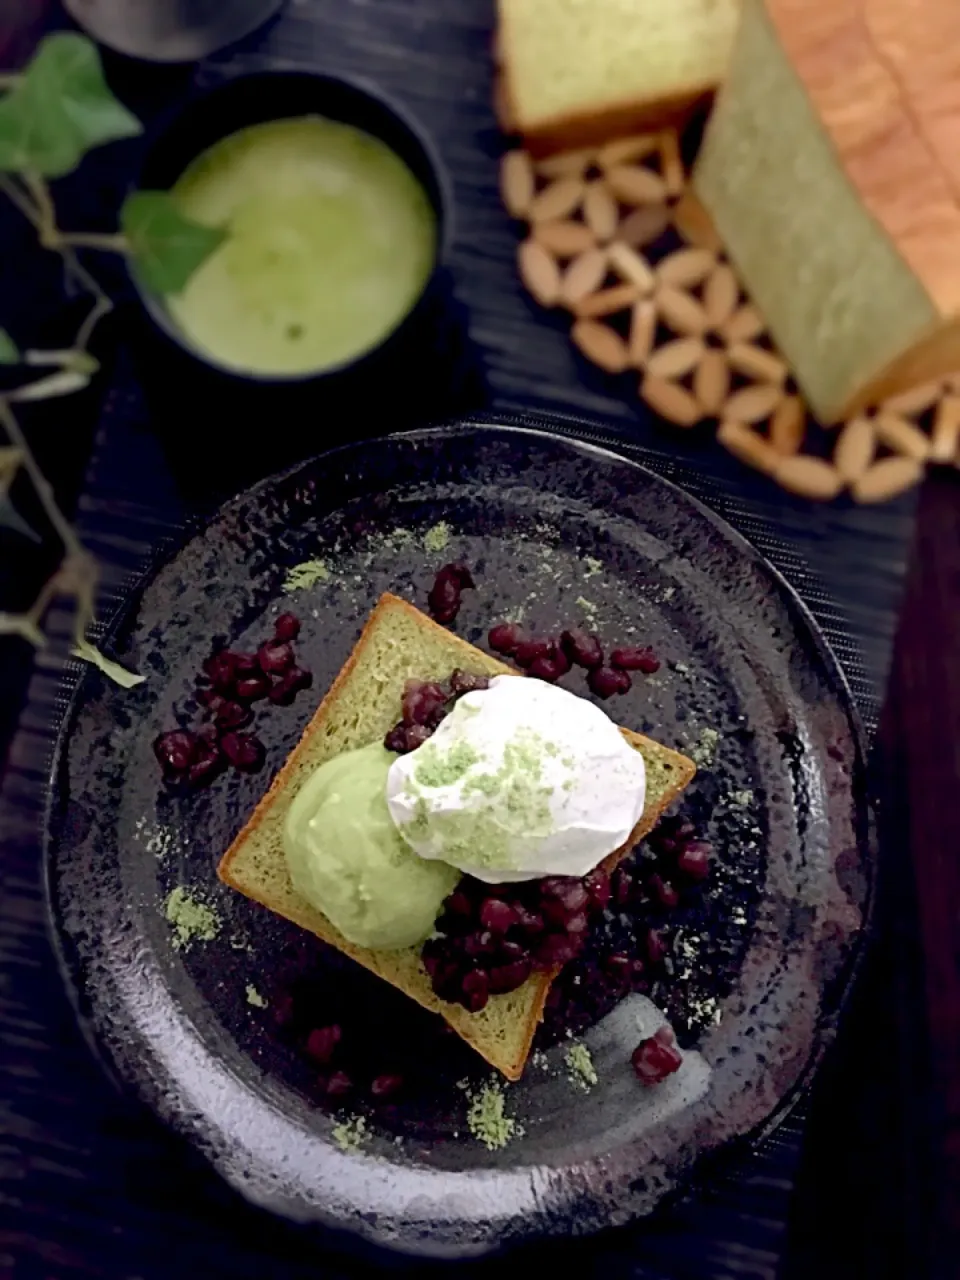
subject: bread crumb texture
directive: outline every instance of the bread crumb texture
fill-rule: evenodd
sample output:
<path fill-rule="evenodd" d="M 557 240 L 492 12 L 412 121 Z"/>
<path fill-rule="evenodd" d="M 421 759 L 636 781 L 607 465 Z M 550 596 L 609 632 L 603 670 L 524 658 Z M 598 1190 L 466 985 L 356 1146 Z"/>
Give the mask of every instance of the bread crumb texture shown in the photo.
<path fill-rule="evenodd" d="M 741 0 L 570 0 L 500 0 L 500 41 L 512 118 L 522 134 L 567 119 L 602 117 L 610 108 L 634 109 L 639 117 L 661 105 L 693 99 L 715 86 L 723 78 L 738 17 Z"/>

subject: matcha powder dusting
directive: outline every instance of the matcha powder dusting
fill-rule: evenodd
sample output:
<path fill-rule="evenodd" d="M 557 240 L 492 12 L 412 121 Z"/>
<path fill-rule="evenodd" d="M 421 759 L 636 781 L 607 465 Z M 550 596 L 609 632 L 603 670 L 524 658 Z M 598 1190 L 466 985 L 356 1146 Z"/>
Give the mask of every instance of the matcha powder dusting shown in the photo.
<path fill-rule="evenodd" d="M 366 1122 L 363 1116 L 354 1116 L 338 1123 L 332 1130 L 332 1136 L 338 1147 L 345 1152 L 357 1151 L 362 1147 L 368 1135 Z"/>
<path fill-rule="evenodd" d="M 184 886 L 178 886 L 168 895 L 165 905 L 165 917 L 174 929 L 173 946 L 178 950 L 186 949 L 195 941 L 209 942 L 216 938 L 220 929 L 220 920 L 215 910 L 192 896 Z"/>
<path fill-rule="evenodd" d="M 496 1080 L 492 1080 L 472 1093 L 467 1118 L 468 1127 L 474 1138 L 481 1142 L 491 1151 L 500 1150 L 515 1138 L 522 1137 L 524 1133 L 523 1127 L 506 1113 L 506 1100 L 502 1085 Z"/>
<path fill-rule="evenodd" d="M 288 593 L 311 588 L 319 583 L 328 581 L 332 576 L 329 567 L 323 559 L 316 559 L 303 562 L 288 570 L 284 584 L 284 591 Z"/>
<path fill-rule="evenodd" d="M 598 1075 L 590 1052 L 586 1045 L 578 1042 L 570 1046 L 565 1055 L 565 1059 L 570 1080 L 579 1088 L 585 1092 L 589 1092 L 598 1082 Z"/>
<path fill-rule="evenodd" d="M 424 536 L 424 546 L 427 551 L 434 552 L 443 552 L 450 542 L 450 528 L 446 522 L 441 521 L 429 529 Z"/>
<path fill-rule="evenodd" d="M 707 768 L 713 764 L 720 741 L 720 733 L 711 727 L 702 728 L 698 741 L 689 748 L 689 755 L 697 766 L 701 768 Z"/>

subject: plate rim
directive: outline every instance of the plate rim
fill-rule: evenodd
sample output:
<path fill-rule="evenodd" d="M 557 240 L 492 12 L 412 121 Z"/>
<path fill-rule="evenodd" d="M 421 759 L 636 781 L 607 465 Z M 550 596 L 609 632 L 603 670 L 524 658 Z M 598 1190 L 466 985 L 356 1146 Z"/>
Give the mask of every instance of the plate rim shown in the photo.
<path fill-rule="evenodd" d="M 305 458 L 234 493 L 211 510 L 184 516 L 159 539 L 140 565 L 110 589 L 112 599 L 97 632 L 97 642 L 108 641 L 130 621 L 145 591 L 168 563 L 219 520 L 226 509 L 323 462 L 385 445 L 411 445 L 468 433 L 491 437 L 532 439 L 629 468 L 649 482 L 667 487 L 676 501 L 690 506 L 728 542 L 762 569 L 797 616 L 835 685 L 856 753 L 850 791 L 859 792 L 866 826 L 861 846 L 869 870 L 858 926 L 849 953 L 834 980 L 834 1007 L 818 1019 L 809 1054 L 797 1078 L 769 1114 L 746 1133 L 728 1139 L 715 1149 L 701 1154 L 656 1205 L 654 1212 L 688 1199 L 715 1182 L 714 1165 L 735 1151 L 749 1150 L 757 1155 L 809 1095 L 824 1059 L 832 1047 L 856 989 L 876 928 L 876 909 L 881 866 L 868 764 L 869 737 L 844 667 L 812 611 L 783 572 L 725 518 L 676 481 L 616 449 L 616 439 L 597 443 L 603 427 L 584 418 L 538 410 L 490 409 L 412 429 L 347 442 Z M 44 771 L 44 800 L 41 823 L 41 876 L 45 926 L 58 973 L 78 1027 L 96 1062 L 119 1094 L 183 1142 L 221 1179 L 250 1202 L 242 1187 L 225 1175 L 192 1136 L 151 1106 L 135 1083 L 122 1072 L 100 1038 L 64 948 L 52 875 L 55 808 L 62 797 L 60 779 L 71 731 L 86 682 L 97 678 L 91 666 L 74 658 L 66 663 L 55 693 L 59 722 Z M 451 1259 L 482 1255 L 502 1246 L 497 1237 L 481 1245 L 432 1247 L 389 1240 L 375 1226 L 359 1238 L 397 1252 Z M 315 1220 L 336 1231 L 343 1227 L 318 1215 Z M 268 1211 L 292 1222 L 280 1209 L 266 1205 Z M 575 434 L 579 430 L 596 433 L 594 441 Z"/>

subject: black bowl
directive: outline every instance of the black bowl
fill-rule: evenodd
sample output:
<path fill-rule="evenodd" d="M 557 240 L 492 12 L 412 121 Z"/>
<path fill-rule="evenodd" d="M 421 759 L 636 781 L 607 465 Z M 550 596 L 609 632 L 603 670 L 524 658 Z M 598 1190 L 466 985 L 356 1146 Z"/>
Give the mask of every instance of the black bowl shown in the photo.
<path fill-rule="evenodd" d="M 469 340 L 463 309 L 452 295 L 444 262 L 451 235 L 449 180 L 428 137 L 403 110 L 366 85 L 324 75 L 298 72 L 265 72 L 228 77 L 195 93 L 155 126 L 136 185 L 141 189 L 169 189 L 195 157 L 229 133 L 266 120 L 316 113 L 348 123 L 380 138 L 405 162 L 426 191 L 437 218 L 436 263 L 419 299 L 387 339 L 347 364 L 286 378 L 242 373 L 212 361 L 184 336 L 163 302 L 132 276 L 143 305 L 131 349 L 150 424 L 161 438 L 177 485 L 193 499 L 206 502 L 224 497 L 273 472 L 330 447 L 470 411 L 485 401 L 485 386 L 479 357 Z"/>
<path fill-rule="evenodd" d="M 132 282 L 146 310 L 168 340 L 195 360 L 241 382 L 290 384 L 330 378 L 361 366 L 367 374 L 371 365 L 411 336 L 426 313 L 428 300 L 434 290 L 449 238 L 450 212 L 449 183 L 429 138 L 409 115 L 370 86 L 330 75 L 279 71 L 233 77 L 191 99 L 161 128 L 146 155 L 137 186 L 143 190 L 169 190 L 193 160 L 220 140 L 244 128 L 269 121 L 314 115 L 349 124 L 381 140 L 406 164 L 428 196 L 436 221 L 435 264 L 416 301 L 397 325 L 381 342 L 349 359 L 305 373 L 287 374 L 248 373 L 221 362 L 202 350 L 179 328 L 164 300 L 145 286 L 131 259 Z"/>

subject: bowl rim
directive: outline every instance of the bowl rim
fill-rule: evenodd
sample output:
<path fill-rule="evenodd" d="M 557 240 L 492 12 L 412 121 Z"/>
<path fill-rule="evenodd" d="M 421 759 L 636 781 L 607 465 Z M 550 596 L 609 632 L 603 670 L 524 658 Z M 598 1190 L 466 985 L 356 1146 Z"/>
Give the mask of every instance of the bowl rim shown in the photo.
<path fill-rule="evenodd" d="M 432 135 L 410 110 L 365 77 L 299 68 L 281 69 L 223 70 L 214 82 L 192 87 L 185 97 L 158 118 L 148 133 L 138 169 L 127 189 L 127 194 L 158 188 L 141 184 L 159 148 L 173 129 L 195 112 L 226 93 L 236 92 L 239 83 L 272 85 L 296 79 L 316 86 L 320 98 L 329 87 L 342 88 L 371 101 L 396 119 L 421 153 L 434 184 L 435 195 L 418 179 L 437 218 L 431 266 L 416 296 L 392 328 L 379 339 L 356 354 L 309 371 L 289 373 L 245 370 L 217 358 L 191 339 L 174 320 L 163 297 L 146 286 L 131 255 L 124 255 L 127 275 L 140 304 L 161 334 L 184 354 L 216 374 L 241 382 L 263 386 L 299 386 L 353 371 L 384 351 L 422 308 L 446 262 L 453 237 L 453 191 L 451 178 Z M 260 123 L 292 118 L 304 113 L 265 115 Z M 314 114 L 323 117 L 322 102 Z M 203 153 L 204 148 L 195 152 L 191 161 Z M 231 135 L 229 130 L 218 141 Z"/>

